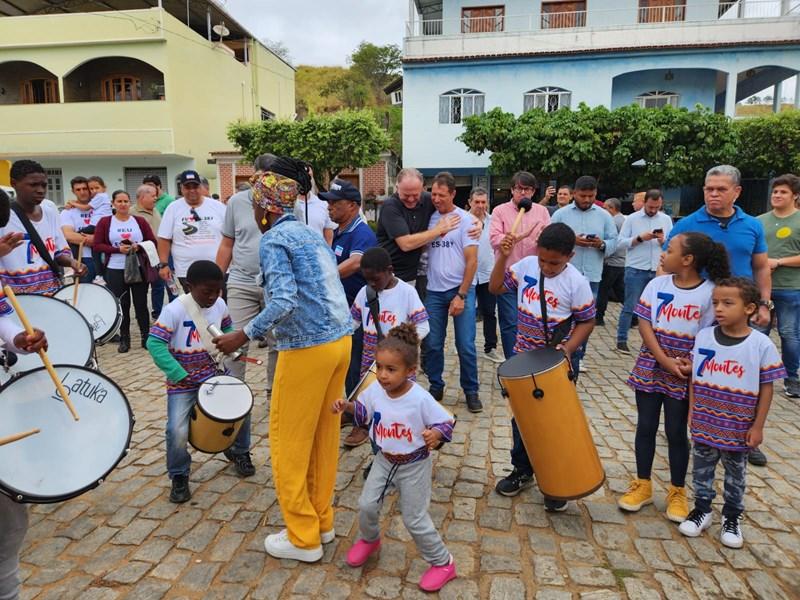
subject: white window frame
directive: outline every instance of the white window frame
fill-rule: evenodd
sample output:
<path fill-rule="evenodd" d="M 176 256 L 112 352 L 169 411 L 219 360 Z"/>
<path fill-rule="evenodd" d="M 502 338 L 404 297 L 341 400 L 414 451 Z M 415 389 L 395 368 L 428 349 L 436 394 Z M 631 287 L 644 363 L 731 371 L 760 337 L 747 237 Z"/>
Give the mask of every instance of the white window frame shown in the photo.
<path fill-rule="evenodd" d="M 525 93 L 523 97 L 523 113 L 540 107 L 547 112 L 553 112 L 561 108 L 571 108 L 571 91 L 563 88 L 550 86 L 535 88 Z"/>
<path fill-rule="evenodd" d="M 394 105 L 398 105 L 402 104 L 402 90 L 397 90 L 391 93 L 391 103 Z"/>
<path fill-rule="evenodd" d="M 64 205 L 63 178 L 62 168 L 46 168 L 45 171 L 47 179 L 47 198 L 56 204 L 56 206 L 60 207 Z"/>
<path fill-rule="evenodd" d="M 464 118 L 475 115 L 482 115 L 485 111 L 485 95 L 483 92 L 469 88 L 461 88 L 451 90 L 439 96 L 439 124 L 458 124 L 462 123 Z"/>
<path fill-rule="evenodd" d="M 644 108 L 659 108 L 668 105 L 677 108 L 679 104 L 680 95 L 676 93 L 662 90 L 655 90 L 653 91 L 646 92 L 636 97 L 636 100 L 639 105 Z"/>

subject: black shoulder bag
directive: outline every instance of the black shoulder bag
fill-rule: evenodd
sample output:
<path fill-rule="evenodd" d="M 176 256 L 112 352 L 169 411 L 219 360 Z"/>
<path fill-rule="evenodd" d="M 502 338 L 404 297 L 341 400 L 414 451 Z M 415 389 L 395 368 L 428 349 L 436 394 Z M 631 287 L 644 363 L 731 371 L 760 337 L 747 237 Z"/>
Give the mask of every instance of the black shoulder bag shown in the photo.
<path fill-rule="evenodd" d="M 381 329 L 379 318 L 380 312 L 379 301 L 377 292 L 370 285 L 366 285 L 366 300 L 368 308 L 376 329 L 378 343 L 385 337 Z"/>
<path fill-rule="evenodd" d="M 45 261 L 56 276 L 60 281 L 63 276 L 63 269 L 55 261 L 53 257 L 47 249 L 44 243 L 28 217 L 17 203 L 15 202 L 11 204 L 11 208 L 17 216 L 25 229 L 31 242 L 34 246 L 42 259 Z"/>

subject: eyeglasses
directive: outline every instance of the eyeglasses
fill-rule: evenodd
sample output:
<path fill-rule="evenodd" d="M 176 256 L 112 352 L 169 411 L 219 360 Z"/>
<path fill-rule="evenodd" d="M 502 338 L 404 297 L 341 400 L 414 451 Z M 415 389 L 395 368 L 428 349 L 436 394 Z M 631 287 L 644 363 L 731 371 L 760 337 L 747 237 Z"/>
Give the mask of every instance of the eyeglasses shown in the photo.
<path fill-rule="evenodd" d="M 511 190 L 520 193 L 526 193 L 530 194 L 534 193 L 535 189 L 534 187 L 525 187 L 517 185 Z"/>

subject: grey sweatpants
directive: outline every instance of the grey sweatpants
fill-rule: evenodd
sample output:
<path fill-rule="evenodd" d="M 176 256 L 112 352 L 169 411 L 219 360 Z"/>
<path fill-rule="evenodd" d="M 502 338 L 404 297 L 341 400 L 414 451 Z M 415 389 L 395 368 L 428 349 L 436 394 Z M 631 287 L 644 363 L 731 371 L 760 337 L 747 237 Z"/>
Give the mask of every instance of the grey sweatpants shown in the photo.
<path fill-rule="evenodd" d="M 19 564 L 19 554 L 28 526 L 28 514 L 27 505 L 14 502 L 5 495 L 0 494 L 0 600 L 17 600 L 19 592 L 18 570 Z"/>
<path fill-rule="evenodd" d="M 250 321 L 254 319 L 265 306 L 264 293 L 263 289 L 255 285 L 249 286 L 230 282 L 227 287 L 227 305 L 235 330 L 242 330 Z M 274 348 L 274 337 L 270 331 L 266 338 L 269 343 L 267 363 L 267 390 L 271 391 L 277 359 L 277 352 Z M 231 375 L 244 381 L 245 375 L 246 363 L 239 361 L 229 361 L 227 365 Z M 240 348 L 246 354 L 249 347 L 249 342 Z"/>
<path fill-rule="evenodd" d="M 429 457 L 423 460 L 398 466 L 392 480 L 399 493 L 399 504 L 404 524 L 425 561 L 434 566 L 441 566 L 449 563 L 450 555 L 434 525 L 428 512 L 431 497 L 432 461 Z M 369 542 L 376 541 L 380 536 L 379 512 L 382 504 L 379 500 L 393 466 L 379 451 L 375 458 L 359 500 L 359 522 L 361 538 Z"/>

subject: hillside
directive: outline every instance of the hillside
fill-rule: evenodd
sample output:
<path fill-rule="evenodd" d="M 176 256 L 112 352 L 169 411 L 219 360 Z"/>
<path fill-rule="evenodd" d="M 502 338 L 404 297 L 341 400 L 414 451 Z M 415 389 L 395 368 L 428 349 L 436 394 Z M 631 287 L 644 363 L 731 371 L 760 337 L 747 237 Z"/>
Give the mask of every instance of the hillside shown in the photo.
<path fill-rule="evenodd" d="M 295 77 L 297 114 L 302 114 L 302 108 L 309 112 L 315 113 L 334 112 L 343 108 L 342 102 L 334 96 L 324 97 L 320 95 L 320 91 L 332 80 L 347 73 L 348 69 L 336 66 L 326 67 L 319 67 L 304 65 L 299 65 Z"/>

